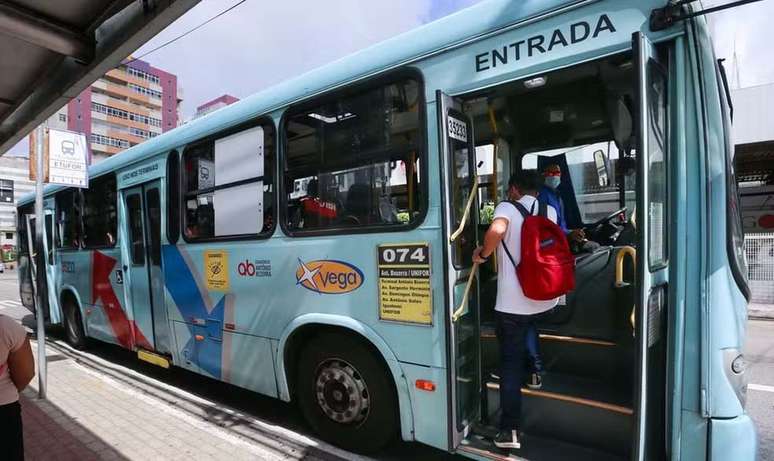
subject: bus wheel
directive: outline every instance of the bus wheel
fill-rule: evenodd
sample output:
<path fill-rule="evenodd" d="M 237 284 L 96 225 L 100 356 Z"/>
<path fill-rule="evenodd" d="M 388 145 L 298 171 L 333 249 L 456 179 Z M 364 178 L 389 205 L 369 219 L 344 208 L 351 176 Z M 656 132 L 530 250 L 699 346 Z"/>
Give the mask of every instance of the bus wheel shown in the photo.
<path fill-rule="evenodd" d="M 64 317 L 66 340 L 74 348 L 81 350 L 85 348 L 87 344 L 87 338 L 84 331 L 82 319 L 77 305 L 70 300 L 66 300 L 64 303 Z"/>
<path fill-rule="evenodd" d="M 326 440 L 345 449 L 361 452 L 376 452 L 396 437 L 398 426 L 398 405 L 391 378 L 379 358 L 359 341 L 342 335 L 323 335 L 309 342 L 302 352 L 298 365 L 297 396 L 302 412 L 312 428 Z"/>

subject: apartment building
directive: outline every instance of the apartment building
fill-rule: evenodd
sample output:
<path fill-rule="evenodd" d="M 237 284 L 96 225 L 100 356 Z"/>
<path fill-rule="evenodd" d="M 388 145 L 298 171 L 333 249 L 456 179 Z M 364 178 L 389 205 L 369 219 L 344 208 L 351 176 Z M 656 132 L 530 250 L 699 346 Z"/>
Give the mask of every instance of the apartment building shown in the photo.
<path fill-rule="evenodd" d="M 0 258 L 6 261 L 14 258 L 15 248 L 17 244 L 16 231 L 16 203 L 19 198 L 34 191 L 34 183 L 29 180 L 29 158 L 5 155 L 0 157 Z"/>
<path fill-rule="evenodd" d="M 196 111 L 192 118 L 192 119 L 196 119 L 215 111 L 221 108 L 230 105 L 240 100 L 237 98 L 228 94 L 224 94 L 220 96 L 201 105 L 196 108 Z"/>
<path fill-rule="evenodd" d="M 90 147 L 93 163 L 108 157 L 174 128 L 178 125 L 179 115 L 178 111 L 182 96 L 178 87 L 177 76 L 152 66 L 147 62 L 130 58 L 117 68 L 111 70 L 70 102 L 66 107 L 66 113 L 60 111 L 49 119 L 49 126 L 59 123 L 65 123 L 68 130 L 85 133 L 90 142 Z"/>

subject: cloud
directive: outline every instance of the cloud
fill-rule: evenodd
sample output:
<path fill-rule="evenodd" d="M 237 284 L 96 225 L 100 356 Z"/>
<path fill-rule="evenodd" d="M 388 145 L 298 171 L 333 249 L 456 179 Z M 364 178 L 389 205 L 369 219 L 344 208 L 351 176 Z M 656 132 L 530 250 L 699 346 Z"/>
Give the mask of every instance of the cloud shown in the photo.
<path fill-rule="evenodd" d="M 341 0 L 318 2 L 291 0 L 272 2 L 249 0 L 230 12 L 180 40 L 144 58 L 153 65 L 178 75 L 184 98 L 181 113 L 185 120 L 193 114 L 196 106 L 227 92 L 241 98 L 368 46 L 419 26 L 427 21 L 452 12 L 478 0 L 458 0 L 434 3 L 430 0 L 393 0 L 389 2 L 365 2 L 358 0 Z M 134 55 L 139 55 L 192 28 L 237 2 L 203 1 L 138 50 Z"/>

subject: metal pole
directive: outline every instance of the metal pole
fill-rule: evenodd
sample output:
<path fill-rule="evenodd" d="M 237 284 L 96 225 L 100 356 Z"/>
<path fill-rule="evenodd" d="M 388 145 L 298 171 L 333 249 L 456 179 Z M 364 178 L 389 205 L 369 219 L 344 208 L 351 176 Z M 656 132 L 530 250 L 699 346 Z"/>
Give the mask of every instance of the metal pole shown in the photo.
<path fill-rule="evenodd" d="M 44 233 L 45 219 L 43 207 L 44 167 L 44 143 L 45 129 L 42 125 L 37 128 L 35 149 L 36 159 L 35 233 L 36 277 L 35 282 L 37 286 L 36 295 L 38 361 L 39 399 L 46 399 L 47 374 L 46 345 L 44 309 L 44 301 L 47 291 L 45 271 L 46 271 L 46 255 L 44 249 Z"/>

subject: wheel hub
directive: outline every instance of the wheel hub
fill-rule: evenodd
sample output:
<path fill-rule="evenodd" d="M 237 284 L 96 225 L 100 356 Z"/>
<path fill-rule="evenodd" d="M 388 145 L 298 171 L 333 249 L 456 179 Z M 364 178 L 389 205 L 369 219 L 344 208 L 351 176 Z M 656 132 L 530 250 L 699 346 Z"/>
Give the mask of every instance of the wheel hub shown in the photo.
<path fill-rule="evenodd" d="M 317 372 L 315 385 L 317 401 L 319 406 L 329 419 L 342 424 L 361 424 L 367 417 L 370 410 L 370 395 L 365 382 L 360 374 L 351 364 L 339 359 L 332 359 L 321 364 Z"/>

